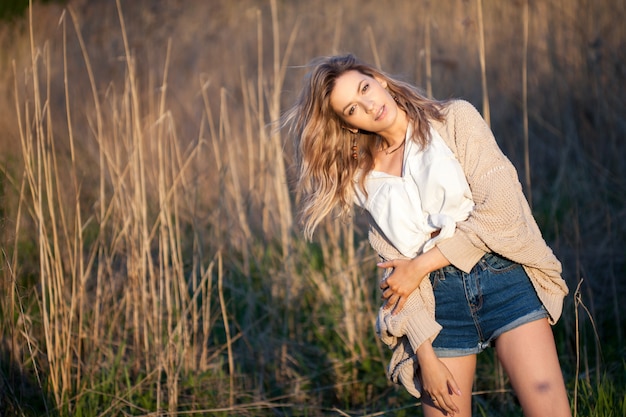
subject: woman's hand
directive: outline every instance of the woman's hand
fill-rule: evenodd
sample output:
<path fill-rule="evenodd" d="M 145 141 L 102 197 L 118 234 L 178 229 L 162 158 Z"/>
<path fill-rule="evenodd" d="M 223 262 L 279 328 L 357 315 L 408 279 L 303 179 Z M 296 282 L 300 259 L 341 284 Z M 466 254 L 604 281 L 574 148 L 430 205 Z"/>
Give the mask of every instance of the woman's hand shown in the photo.
<path fill-rule="evenodd" d="M 417 288 L 425 276 L 420 276 L 412 260 L 400 259 L 379 263 L 378 266 L 382 268 L 393 268 L 393 272 L 379 285 L 382 291 L 382 298 L 385 302 L 384 308 L 389 308 L 394 307 L 393 313 L 397 314 L 403 307 L 410 294 Z"/>
<path fill-rule="evenodd" d="M 430 250 L 410 260 L 404 259 L 399 259 L 378 263 L 377 266 L 381 268 L 394 268 L 393 272 L 379 285 L 383 293 L 382 297 L 385 301 L 385 308 L 389 308 L 394 307 L 393 314 L 400 312 L 409 296 L 414 290 L 418 288 L 422 281 L 429 273 L 451 264 L 436 246 Z"/>
<path fill-rule="evenodd" d="M 420 377 L 423 389 L 424 402 L 425 402 L 453 416 L 460 411 L 453 399 L 453 395 L 461 395 L 460 389 L 452 374 L 446 366 L 435 354 L 430 343 L 426 342 L 421 345 L 417 351 L 418 360 L 420 365 Z"/>

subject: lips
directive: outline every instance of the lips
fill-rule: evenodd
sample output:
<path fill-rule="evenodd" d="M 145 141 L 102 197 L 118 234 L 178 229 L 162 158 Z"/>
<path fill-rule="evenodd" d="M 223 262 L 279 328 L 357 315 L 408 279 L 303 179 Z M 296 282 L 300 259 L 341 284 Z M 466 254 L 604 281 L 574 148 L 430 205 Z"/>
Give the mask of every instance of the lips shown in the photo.
<path fill-rule="evenodd" d="M 386 107 L 384 104 L 378 111 L 375 118 L 375 121 L 377 121 L 379 120 L 384 116 Z"/>

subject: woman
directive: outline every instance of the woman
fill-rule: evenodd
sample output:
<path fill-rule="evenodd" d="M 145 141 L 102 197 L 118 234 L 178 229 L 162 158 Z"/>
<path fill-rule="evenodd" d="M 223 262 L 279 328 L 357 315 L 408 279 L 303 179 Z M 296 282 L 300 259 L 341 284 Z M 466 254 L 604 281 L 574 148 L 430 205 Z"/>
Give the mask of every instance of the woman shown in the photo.
<path fill-rule="evenodd" d="M 491 132 L 479 113 L 466 101 L 437 102 L 424 97 L 414 86 L 397 80 L 349 55 L 320 58 L 313 62 L 297 102 L 284 117 L 296 142 L 301 213 L 305 236 L 310 239 L 321 220 L 336 209 L 346 216 L 354 203 L 364 207 L 371 220 L 370 243 L 384 261 L 378 265 L 387 272 L 380 286 L 384 303 L 378 322 L 378 333 L 394 352 L 388 375 L 422 399 L 425 416 L 471 416 L 471 396 L 477 353 L 493 345 L 527 416 L 570 416 L 569 404 L 550 326 L 558 320 L 567 288 L 560 275 L 561 266 L 542 237 L 523 194 L 515 168 L 501 152 Z"/>

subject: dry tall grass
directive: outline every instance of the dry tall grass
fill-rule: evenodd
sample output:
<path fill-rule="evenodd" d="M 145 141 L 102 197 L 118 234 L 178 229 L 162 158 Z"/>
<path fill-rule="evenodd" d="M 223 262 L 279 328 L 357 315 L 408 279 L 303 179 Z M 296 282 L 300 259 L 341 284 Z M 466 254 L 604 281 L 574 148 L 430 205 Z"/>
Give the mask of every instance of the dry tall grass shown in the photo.
<path fill-rule="evenodd" d="M 606 338 L 622 346 L 621 326 L 612 335 L 602 321 L 624 322 L 619 301 L 625 286 L 616 278 L 626 271 L 623 249 L 626 219 L 624 152 L 620 140 L 624 130 L 623 70 L 625 32 L 620 23 L 626 14 L 624 2 L 596 1 L 499 2 L 495 1 L 393 2 L 382 14 L 377 1 L 312 2 L 242 1 L 189 2 L 179 9 L 158 1 L 75 1 L 66 10 L 56 5 L 31 7 L 27 21 L 1 28 L 0 127 L 4 128 L 1 208 L 3 212 L 0 353 L 9 365 L 2 380 L 15 381 L 13 398 L 22 398 L 29 383 L 46 413 L 109 415 L 131 414 L 160 415 L 183 413 L 261 414 L 267 409 L 286 414 L 324 414 L 334 407 L 367 410 L 411 403 L 384 382 L 385 352 L 371 334 L 377 299 L 374 257 L 366 244 L 360 220 L 346 224 L 329 218 L 312 246 L 301 242 L 293 217 L 293 190 L 289 190 L 291 150 L 288 140 L 269 126 L 293 99 L 305 63 L 314 56 L 349 50 L 427 88 L 434 97 L 463 96 L 484 109 L 503 148 L 518 166 L 542 229 L 564 263 L 566 278 L 574 290 L 582 277 L 585 285 L 567 308 L 559 332 L 564 358 L 576 358 L 585 376 L 603 367 L 598 347 Z M 583 298 L 599 326 L 599 342 L 581 347 L 587 314 L 578 314 Z M 498 384 L 480 390 L 507 391 L 503 374 Z M 27 413 L 19 402 L 11 405 L 18 415 Z"/>

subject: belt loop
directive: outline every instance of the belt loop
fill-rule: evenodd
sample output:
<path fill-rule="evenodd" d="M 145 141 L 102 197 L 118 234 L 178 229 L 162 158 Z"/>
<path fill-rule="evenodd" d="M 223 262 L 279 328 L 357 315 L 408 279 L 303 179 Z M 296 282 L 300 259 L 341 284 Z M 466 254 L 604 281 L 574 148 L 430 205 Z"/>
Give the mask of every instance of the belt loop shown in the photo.
<path fill-rule="evenodd" d="M 489 253 L 490 252 L 486 252 L 481 258 L 478 263 L 479 263 L 480 267 L 483 271 L 489 268 L 486 261 L 485 258 Z"/>

